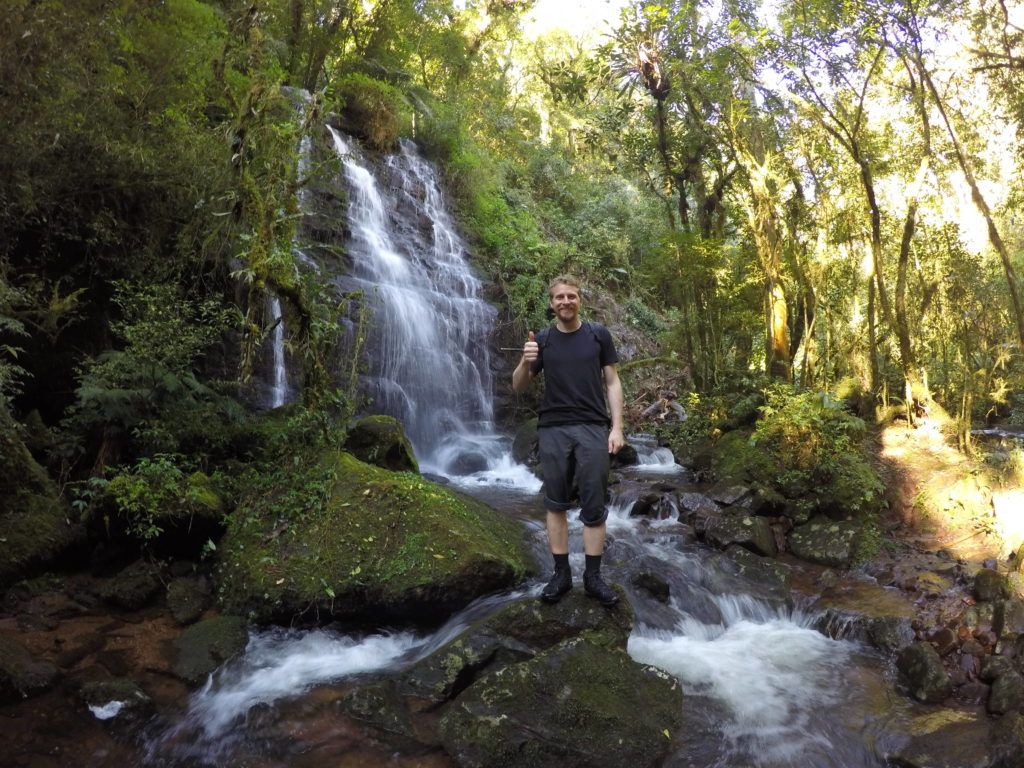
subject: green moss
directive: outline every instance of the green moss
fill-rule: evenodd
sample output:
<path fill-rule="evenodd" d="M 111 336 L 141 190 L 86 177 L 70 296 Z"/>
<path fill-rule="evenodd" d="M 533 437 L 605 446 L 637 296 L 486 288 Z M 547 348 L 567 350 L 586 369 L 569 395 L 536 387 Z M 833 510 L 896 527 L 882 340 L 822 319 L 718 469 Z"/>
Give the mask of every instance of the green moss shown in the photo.
<path fill-rule="evenodd" d="M 288 488 L 274 487 L 243 500 L 220 547 L 220 601 L 230 610 L 264 618 L 283 616 L 311 608 L 330 614 L 356 613 L 373 606 L 386 609 L 427 600 L 463 603 L 485 591 L 505 586 L 525 576 L 529 562 L 519 525 L 477 501 L 411 473 L 392 473 L 364 463 L 345 452 L 327 449 L 305 473 L 308 485 L 304 494 L 290 494 Z M 317 503 L 307 503 L 310 494 L 319 496 Z"/>

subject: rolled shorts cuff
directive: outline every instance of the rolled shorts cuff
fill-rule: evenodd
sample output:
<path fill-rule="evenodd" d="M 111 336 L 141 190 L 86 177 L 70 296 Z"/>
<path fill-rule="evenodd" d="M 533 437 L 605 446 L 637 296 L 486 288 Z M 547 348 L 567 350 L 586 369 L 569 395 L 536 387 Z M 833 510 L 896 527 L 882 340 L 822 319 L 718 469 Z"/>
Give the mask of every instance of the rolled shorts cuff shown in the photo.
<path fill-rule="evenodd" d="M 543 501 L 545 508 L 551 511 L 565 512 L 575 506 L 571 503 L 565 502 L 558 502 L 551 499 L 545 495 Z"/>
<path fill-rule="evenodd" d="M 580 519 L 584 526 L 593 527 L 604 524 L 608 517 L 608 509 L 604 508 L 596 518 L 591 515 L 589 520 L 586 511 L 581 510 L 580 515 Z"/>

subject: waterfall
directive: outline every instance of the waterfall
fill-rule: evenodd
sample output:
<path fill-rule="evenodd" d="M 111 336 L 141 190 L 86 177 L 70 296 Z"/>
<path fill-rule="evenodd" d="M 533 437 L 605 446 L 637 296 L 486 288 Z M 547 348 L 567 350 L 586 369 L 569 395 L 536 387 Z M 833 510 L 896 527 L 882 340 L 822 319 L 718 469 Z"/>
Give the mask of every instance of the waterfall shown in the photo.
<path fill-rule="evenodd" d="M 287 372 L 286 368 L 284 343 L 285 337 L 285 325 L 281 310 L 280 301 L 277 296 L 271 296 L 269 300 L 269 308 L 271 319 L 274 325 L 271 337 L 272 361 L 272 378 L 270 398 L 270 406 L 274 408 L 284 405 L 287 401 L 288 395 Z"/>
<path fill-rule="evenodd" d="M 469 267 L 465 246 L 447 210 L 436 172 L 415 150 L 411 143 L 402 141 L 399 151 L 374 168 L 344 136 L 330 127 L 334 148 L 341 160 L 348 201 L 348 274 L 335 280 L 344 292 L 362 291 L 363 301 L 373 310 L 366 335 L 367 371 L 362 380 L 372 411 L 392 415 L 402 423 L 424 471 L 457 475 L 485 471 L 500 462 L 503 450 L 493 426 L 493 388 L 487 344 L 497 312 L 480 298 L 481 284 Z"/>

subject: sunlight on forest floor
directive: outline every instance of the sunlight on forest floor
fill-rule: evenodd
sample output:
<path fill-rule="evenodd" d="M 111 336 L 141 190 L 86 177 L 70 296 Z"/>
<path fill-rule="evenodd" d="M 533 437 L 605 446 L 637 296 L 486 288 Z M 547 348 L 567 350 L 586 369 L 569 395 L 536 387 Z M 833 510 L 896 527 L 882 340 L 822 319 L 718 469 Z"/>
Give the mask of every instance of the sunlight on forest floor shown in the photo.
<path fill-rule="evenodd" d="M 894 535 L 928 549 L 945 549 L 955 556 L 975 560 L 991 557 L 1004 557 L 1024 544 L 1024 490 L 1017 485 L 1006 485 L 996 471 L 977 458 L 968 457 L 957 451 L 937 421 L 923 420 L 915 428 L 903 423 L 889 425 L 881 433 L 880 456 L 890 475 L 890 514 L 895 525 Z"/>

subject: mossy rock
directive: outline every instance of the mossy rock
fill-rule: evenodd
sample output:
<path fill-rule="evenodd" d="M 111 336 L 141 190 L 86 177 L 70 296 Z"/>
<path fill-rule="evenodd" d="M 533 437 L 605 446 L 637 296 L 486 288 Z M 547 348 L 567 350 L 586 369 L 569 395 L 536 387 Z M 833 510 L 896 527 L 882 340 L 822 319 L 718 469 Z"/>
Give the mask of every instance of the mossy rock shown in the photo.
<path fill-rule="evenodd" d="M 711 460 L 711 468 L 714 475 L 719 481 L 748 482 L 753 478 L 759 464 L 763 464 L 765 460 L 763 451 L 758 451 L 750 442 L 750 432 L 739 430 L 724 432 L 714 444 Z"/>
<path fill-rule="evenodd" d="M 788 547 L 793 554 L 804 560 L 833 567 L 848 568 L 853 564 L 863 532 L 863 523 L 857 520 L 837 521 L 819 517 L 790 531 L 787 538 Z"/>
<path fill-rule="evenodd" d="M 310 622 L 350 616 L 402 619 L 437 619 L 481 595 L 513 586 L 530 572 L 532 562 L 519 524 L 474 499 L 410 473 L 393 473 L 364 463 L 347 453 L 326 448 L 315 465 L 324 478 L 324 502 L 315 509 L 291 509 L 280 502 L 291 488 L 243 499 L 219 548 L 218 598 L 226 612 L 249 616 L 260 622 L 290 621 L 300 615 Z"/>
<path fill-rule="evenodd" d="M 916 642 L 902 650 L 897 659 L 897 666 L 913 697 L 918 700 L 927 703 L 940 703 L 952 694 L 952 683 L 938 653 L 929 642 Z"/>
<path fill-rule="evenodd" d="M 159 573 L 155 567 L 149 563 L 140 560 L 130 565 L 111 578 L 101 589 L 101 596 L 109 603 L 128 610 L 138 610 L 151 602 L 160 591 L 163 585 Z"/>
<path fill-rule="evenodd" d="M 187 682 L 194 685 L 201 683 L 220 665 L 245 649 L 248 643 L 247 623 L 243 618 L 236 616 L 218 616 L 190 626 L 173 644 L 179 653 L 172 669 L 175 675 Z"/>
<path fill-rule="evenodd" d="M 535 598 L 527 598 L 508 604 L 492 615 L 476 623 L 456 638 L 403 672 L 399 678 L 399 689 L 403 694 L 436 704 L 452 698 L 479 677 L 511 663 L 522 661 L 586 631 L 600 631 L 619 648 L 625 649 L 634 621 L 632 609 L 624 598 L 614 609 L 606 609 L 578 590 L 573 590 L 556 604 L 545 603 Z"/>
<path fill-rule="evenodd" d="M 83 529 L 68 522 L 69 510 L 61 499 L 56 486 L 43 468 L 35 460 L 22 440 L 21 431 L 6 407 L 0 403 L 0 587 L 8 586 L 51 562 L 83 536 Z"/>
<path fill-rule="evenodd" d="M 392 417 L 384 415 L 372 415 L 359 420 L 349 429 L 344 449 L 363 462 L 393 471 L 419 472 L 419 467 L 410 442 L 404 432 L 402 425 Z"/>
<path fill-rule="evenodd" d="M 661 670 L 632 661 L 611 633 L 589 630 L 542 653 L 528 661 L 504 667 L 474 683 L 449 708 L 436 727 L 442 743 L 459 765 L 484 768 L 558 768 L 569 765 L 585 765 L 595 768 L 640 768 L 657 765 L 669 748 L 674 734 L 682 727 L 682 690 L 677 680 Z"/>
<path fill-rule="evenodd" d="M 41 693 L 51 686 L 58 674 L 57 668 L 52 663 L 35 660 L 21 644 L 11 638 L 0 636 L 0 704 L 9 703 Z"/>
<path fill-rule="evenodd" d="M 176 622 L 182 625 L 192 624 L 199 619 L 211 602 L 211 597 L 209 587 L 205 578 L 178 578 L 173 580 L 168 584 L 166 594 L 167 604 Z"/>

